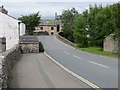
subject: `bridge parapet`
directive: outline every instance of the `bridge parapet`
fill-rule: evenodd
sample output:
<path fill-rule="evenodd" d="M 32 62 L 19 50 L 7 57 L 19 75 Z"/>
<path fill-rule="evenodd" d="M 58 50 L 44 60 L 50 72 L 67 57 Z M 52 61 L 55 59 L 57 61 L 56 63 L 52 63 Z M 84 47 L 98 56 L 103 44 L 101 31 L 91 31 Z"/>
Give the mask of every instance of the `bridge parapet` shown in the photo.
<path fill-rule="evenodd" d="M 75 46 L 74 43 L 71 42 L 58 34 L 56 34 L 56 38 L 57 38 L 61 41 L 67 44 L 67 45 L 74 46 Z"/>
<path fill-rule="evenodd" d="M 35 36 L 23 36 L 21 37 L 20 38 L 20 47 L 22 52 L 25 53 L 37 53 L 45 51 L 40 49 L 43 49 L 42 44 L 39 43 L 41 42 L 39 42 L 37 37 Z"/>
<path fill-rule="evenodd" d="M 6 90 L 9 84 L 9 82 L 12 78 L 12 67 L 13 67 L 16 60 L 17 60 L 16 57 L 17 59 L 19 55 L 20 57 L 20 52 L 19 45 L 17 45 L 12 48 L 4 52 L 1 52 L 0 55 L 0 90 Z"/>

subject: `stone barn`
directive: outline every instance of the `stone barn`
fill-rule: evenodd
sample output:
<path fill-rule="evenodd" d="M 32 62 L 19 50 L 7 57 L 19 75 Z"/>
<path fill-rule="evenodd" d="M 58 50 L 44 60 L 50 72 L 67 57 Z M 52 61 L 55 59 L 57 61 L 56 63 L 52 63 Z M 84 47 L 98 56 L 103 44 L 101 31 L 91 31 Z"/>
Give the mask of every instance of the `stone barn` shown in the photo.
<path fill-rule="evenodd" d="M 106 51 L 116 53 L 120 53 L 120 40 L 118 38 L 114 38 L 114 34 L 110 34 L 109 36 L 104 39 L 104 51 Z"/>

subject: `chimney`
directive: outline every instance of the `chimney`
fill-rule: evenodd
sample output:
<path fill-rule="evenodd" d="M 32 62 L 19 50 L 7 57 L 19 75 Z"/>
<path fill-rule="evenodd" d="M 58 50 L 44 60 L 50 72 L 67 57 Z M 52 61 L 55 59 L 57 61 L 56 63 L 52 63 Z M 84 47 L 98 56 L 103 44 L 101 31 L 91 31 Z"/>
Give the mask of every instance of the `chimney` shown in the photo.
<path fill-rule="evenodd" d="M 5 13 L 3 14 L 8 14 L 8 11 L 4 8 L 3 4 L 0 8 L 0 12 Z"/>
<path fill-rule="evenodd" d="M 57 13 L 55 13 L 55 19 L 57 19 Z"/>

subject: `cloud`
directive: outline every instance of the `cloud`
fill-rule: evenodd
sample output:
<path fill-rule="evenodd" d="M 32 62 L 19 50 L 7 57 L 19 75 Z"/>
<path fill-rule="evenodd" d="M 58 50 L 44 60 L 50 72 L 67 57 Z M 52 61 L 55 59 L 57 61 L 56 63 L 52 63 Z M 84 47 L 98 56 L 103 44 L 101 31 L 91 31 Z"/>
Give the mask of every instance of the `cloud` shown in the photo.
<path fill-rule="evenodd" d="M 4 2 L 2 3 L 8 11 L 10 15 L 11 15 L 17 18 L 21 16 L 22 15 L 27 15 L 31 13 L 35 13 L 39 11 L 43 18 L 50 17 L 54 17 L 55 12 L 59 13 L 57 14 L 62 14 L 63 9 L 69 9 L 73 7 L 77 9 L 76 10 L 80 12 L 80 13 L 86 9 L 88 9 L 90 4 L 94 5 L 96 3 L 94 2 L 78 2 L 80 3 L 72 2 L 46 2 L 48 3 L 44 2 L 26 2 L 28 3 L 24 2 Z M 97 2 L 96 4 L 100 5 L 101 3 L 104 7 L 106 4 L 111 4 L 111 2 L 105 2 L 107 3 L 103 2 L 105 3 L 101 2 Z M 5 0 L 8 1 L 10 0 Z M 37 0 L 33 0 L 35 1 Z"/>
<path fill-rule="evenodd" d="M 61 1 L 55 0 L 5 0 L 2 2 L 119 2 L 119 0 L 59 0 Z M 3 0 L 1 0 L 1 1 L 2 1 Z"/>

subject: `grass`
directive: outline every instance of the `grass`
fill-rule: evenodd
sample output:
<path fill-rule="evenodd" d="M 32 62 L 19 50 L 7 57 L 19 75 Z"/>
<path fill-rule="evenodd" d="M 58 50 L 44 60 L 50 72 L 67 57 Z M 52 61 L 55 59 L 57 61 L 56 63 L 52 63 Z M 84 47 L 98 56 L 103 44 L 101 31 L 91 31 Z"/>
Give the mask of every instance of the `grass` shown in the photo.
<path fill-rule="evenodd" d="M 48 21 L 49 24 L 54 24 L 54 20 L 46 20 L 42 20 L 42 22 L 47 22 Z"/>
<path fill-rule="evenodd" d="M 78 48 L 83 51 L 84 51 L 95 54 L 107 56 L 111 56 L 116 57 L 120 56 L 120 54 L 116 53 L 109 52 L 103 51 L 103 49 L 99 47 L 88 47 L 86 48 Z"/>

